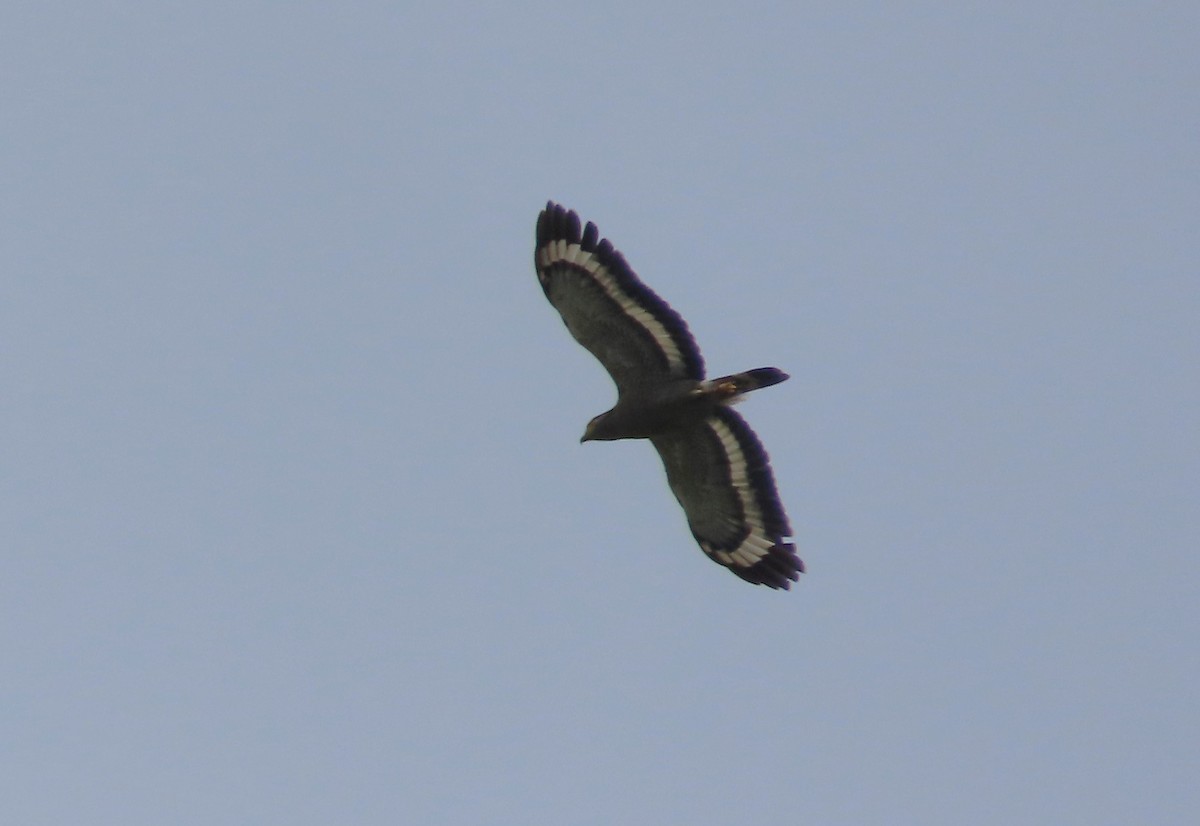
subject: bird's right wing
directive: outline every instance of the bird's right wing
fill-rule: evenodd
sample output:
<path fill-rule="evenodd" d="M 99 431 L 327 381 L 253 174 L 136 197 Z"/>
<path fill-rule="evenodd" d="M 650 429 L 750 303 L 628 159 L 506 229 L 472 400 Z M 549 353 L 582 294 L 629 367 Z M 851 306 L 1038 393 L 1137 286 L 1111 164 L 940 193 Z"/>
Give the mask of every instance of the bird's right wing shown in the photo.
<path fill-rule="evenodd" d="M 805 568 L 788 539 L 792 532 L 777 492 L 768 457 L 755 434 L 738 413 L 722 405 L 707 418 L 650 439 L 663 460 L 670 488 L 683 508 L 693 534 L 703 551 L 713 560 L 749 582 L 787 590 Z"/>
<path fill-rule="evenodd" d="M 558 310 L 571 334 L 603 364 L 620 390 L 675 378 L 704 379 L 704 366 L 700 351 L 682 318 L 641 281 L 607 239 L 599 239 L 597 227 L 590 221 L 582 231 L 577 214 L 551 202 L 539 215 L 536 232 L 535 263 L 538 278 L 549 301 Z"/>

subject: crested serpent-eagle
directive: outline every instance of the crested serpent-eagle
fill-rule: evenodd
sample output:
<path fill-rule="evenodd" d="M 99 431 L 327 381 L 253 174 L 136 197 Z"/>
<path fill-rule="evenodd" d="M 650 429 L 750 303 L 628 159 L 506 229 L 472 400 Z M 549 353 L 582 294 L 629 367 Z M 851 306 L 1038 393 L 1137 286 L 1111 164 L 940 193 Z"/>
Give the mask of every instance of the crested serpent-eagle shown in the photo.
<path fill-rule="evenodd" d="M 749 391 L 786 381 L 787 374 L 770 366 L 706 381 L 703 358 L 683 319 L 639 279 L 623 257 L 590 221 L 583 228 L 576 213 L 550 201 L 539 216 L 536 229 L 535 268 L 546 297 L 559 312 L 572 336 L 601 362 L 617 385 L 618 399 L 614 408 L 590 420 L 581 441 L 648 438 L 662 458 L 670 488 L 683 508 L 692 533 L 705 554 L 746 581 L 784 590 L 805 570 L 790 540 L 791 528 L 779 498 L 767 454 L 746 421 L 729 406 Z"/>

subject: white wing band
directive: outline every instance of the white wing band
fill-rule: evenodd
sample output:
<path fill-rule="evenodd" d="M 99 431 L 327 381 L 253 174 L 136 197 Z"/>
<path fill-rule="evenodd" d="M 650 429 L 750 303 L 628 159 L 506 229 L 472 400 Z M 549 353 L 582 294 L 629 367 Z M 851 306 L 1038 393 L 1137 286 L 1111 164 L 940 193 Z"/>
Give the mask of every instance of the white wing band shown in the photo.
<path fill-rule="evenodd" d="M 724 564 L 751 567 L 768 555 L 776 543 L 766 530 L 763 515 L 758 503 L 753 485 L 748 474 L 748 460 L 735 434 L 724 421 L 714 417 L 708 420 L 708 424 L 720 441 L 729 463 L 731 483 L 740 501 L 748 534 L 734 551 L 706 548 L 716 559 Z"/>
<path fill-rule="evenodd" d="M 540 251 L 539 261 L 543 273 L 556 263 L 563 262 L 586 271 L 601 288 L 620 308 L 623 312 L 646 330 L 654 339 L 665 355 L 671 368 L 678 370 L 686 366 L 682 351 L 665 326 L 651 313 L 639 304 L 622 289 L 612 274 L 594 255 L 582 249 L 580 244 L 570 243 L 563 238 L 548 244 Z"/>

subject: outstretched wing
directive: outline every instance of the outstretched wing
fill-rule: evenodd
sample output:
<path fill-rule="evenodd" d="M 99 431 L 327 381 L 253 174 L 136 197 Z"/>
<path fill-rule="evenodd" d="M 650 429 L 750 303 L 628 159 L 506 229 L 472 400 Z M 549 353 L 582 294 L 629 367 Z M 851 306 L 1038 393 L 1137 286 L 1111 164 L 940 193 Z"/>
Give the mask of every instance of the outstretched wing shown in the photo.
<path fill-rule="evenodd" d="M 663 460 L 670 488 L 682 506 L 695 539 L 710 558 L 752 583 L 787 589 L 805 568 L 788 541 L 792 531 L 779 498 L 767 455 L 755 434 L 737 412 L 720 406 L 708 418 L 651 439 Z"/>
<path fill-rule="evenodd" d="M 684 320 L 650 289 L 645 286 L 607 239 L 599 239 L 597 227 L 590 221 L 582 231 L 578 214 L 550 201 L 538 217 L 534 260 L 538 278 L 549 301 L 559 312 L 573 337 L 596 357 L 610 373 L 619 390 L 673 378 L 703 379 L 705 365 Z"/>

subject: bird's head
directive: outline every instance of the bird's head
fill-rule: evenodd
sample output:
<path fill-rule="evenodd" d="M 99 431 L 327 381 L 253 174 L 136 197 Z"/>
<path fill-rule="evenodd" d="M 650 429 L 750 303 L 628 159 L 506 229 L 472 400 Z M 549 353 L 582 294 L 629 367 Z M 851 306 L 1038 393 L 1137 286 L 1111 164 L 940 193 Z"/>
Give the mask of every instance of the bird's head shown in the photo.
<path fill-rule="evenodd" d="M 608 433 L 606 419 L 609 413 L 603 413 L 594 417 L 589 421 L 581 438 L 579 443 L 595 440 L 609 440 L 613 438 Z"/>

